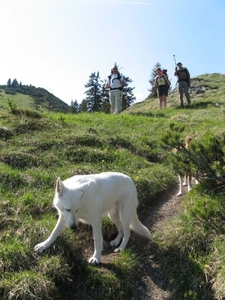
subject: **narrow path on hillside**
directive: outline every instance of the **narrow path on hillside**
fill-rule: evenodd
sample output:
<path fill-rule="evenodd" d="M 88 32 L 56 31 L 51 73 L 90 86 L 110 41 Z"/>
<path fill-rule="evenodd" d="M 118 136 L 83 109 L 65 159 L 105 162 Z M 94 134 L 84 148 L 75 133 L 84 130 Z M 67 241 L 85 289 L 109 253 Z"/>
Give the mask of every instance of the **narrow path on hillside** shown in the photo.
<path fill-rule="evenodd" d="M 151 243 L 143 244 L 139 242 L 137 243 L 138 247 L 135 251 L 141 257 L 137 281 L 136 284 L 136 289 L 137 293 L 132 300 L 164 300 L 173 299 L 172 295 L 168 290 L 168 279 L 162 271 L 160 266 L 159 251 L 158 247 L 153 238 L 153 242 Z M 164 231 L 165 225 L 168 220 L 173 217 L 179 214 L 180 210 L 180 206 L 182 202 L 184 196 L 178 197 L 176 195 L 178 191 L 178 186 L 173 186 L 170 190 L 163 193 L 159 195 L 158 199 L 150 209 L 148 217 L 143 222 L 151 231 L 154 238 L 154 233 L 157 232 Z"/>

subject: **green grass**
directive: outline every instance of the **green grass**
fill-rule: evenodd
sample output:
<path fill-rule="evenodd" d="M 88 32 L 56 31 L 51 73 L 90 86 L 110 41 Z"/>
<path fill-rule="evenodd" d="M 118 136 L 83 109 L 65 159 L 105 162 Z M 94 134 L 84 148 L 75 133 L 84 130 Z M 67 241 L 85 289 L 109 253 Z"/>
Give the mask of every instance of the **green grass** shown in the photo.
<path fill-rule="evenodd" d="M 0 97 L 1 103 L 0 108 L 2 109 L 9 110 L 8 104 L 9 100 L 9 99 L 14 103 L 16 103 L 17 108 L 21 109 L 21 108 L 25 109 L 30 106 L 32 105 L 33 101 L 31 96 L 29 95 L 19 94 L 11 95 L 7 95 L 4 90 L 0 90 Z"/>
<path fill-rule="evenodd" d="M 67 229 L 58 239 L 41 257 L 33 251 L 35 244 L 44 240 L 54 228 L 58 214 L 52 206 L 56 179 L 59 175 L 63 179 L 78 174 L 87 174 L 105 171 L 118 171 L 129 175 L 136 184 L 140 203 L 138 209 L 140 219 L 144 217 L 160 193 L 169 189 L 177 180 L 172 165 L 166 160 L 171 151 L 161 148 L 161 137 L 170 127 L 171 123 L 185 126 L 182 136 L 191 135 L 195 140 L 199 140 L 209 132 L 220 136 L 224 131 L 225 89 L 223 84 L 225 75 L 213 74 L 198 77 L 199 82 L 207 87 L 206 93 L 192 95 L 192 105 L 180 109 L 177 105 L 177 95 L 171 94 L 168 101 L 168 108 L 160 111 L 157 108 L 157 100 L 147 99 L 142 103 L 135 104 L 128 110 L 119 115 L 109 115 L 102 113 L 85 114 L 41 113 L 35 114 L 25 109 L 29 103 L 29 95 L 25 100 L 25 107 L 17 113 L 8 112 L 4 109 L 0 110 L 0 238 L 0 299 L 34 299 L 34 294 L 37 299 L 88 299 L 123 300 L 132 298 L 138 263 L 138 259 L 130 248 L 120 254 L 105 268 L 89 266 L 86 259 L 85 250 L 93 248 L 92 233 L 89 227 L 81 227 L 76 235 Z M 216 299 L 221 299 L 225 289 L 224 238 L 224 221 L 225 207 L 223 203 L 224 195 L 206 195 L 200 186 L 189 193 L 183 204 L 182 214 L 177 218 L 170 221 L 163 231 L 154 233 L 161 259 L 160 267 L 164 270 L 175 299 Z M 115 234 L 115 228 L 107 218 L 103 220 L 103 235 L 107 241 Z"/>

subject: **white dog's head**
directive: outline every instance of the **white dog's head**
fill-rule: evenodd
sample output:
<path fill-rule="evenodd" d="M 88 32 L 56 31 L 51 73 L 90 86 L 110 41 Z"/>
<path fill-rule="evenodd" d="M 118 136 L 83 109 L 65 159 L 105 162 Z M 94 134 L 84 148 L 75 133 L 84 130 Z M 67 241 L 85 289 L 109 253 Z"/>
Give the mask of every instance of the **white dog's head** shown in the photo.
<path fill-rule="evenodd" d="M 78 187 L 72 188 L 67 186 L 62 182 L 60 178 L 58 178 L 56 182 L 56 186 L 55 195 L 53 202 L 55 206 L 59 213 L 63 215 L 66 222 L 68 226 L 72 229 L 76 229 L 78 224 L 78 213 L 82 203 L 82 197 L 83 195 L 87 190 L 90 185 L 91 181 L 84 183 L 80 184 Z"/>

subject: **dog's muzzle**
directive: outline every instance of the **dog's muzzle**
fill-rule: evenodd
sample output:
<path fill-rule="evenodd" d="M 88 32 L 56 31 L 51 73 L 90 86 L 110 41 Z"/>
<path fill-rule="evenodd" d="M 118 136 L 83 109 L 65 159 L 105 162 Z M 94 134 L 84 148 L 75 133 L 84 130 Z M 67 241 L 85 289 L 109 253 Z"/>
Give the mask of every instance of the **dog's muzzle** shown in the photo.
<path fill-rule="evenodd" d="M 72 230 L 76 230 L 77 228 L 77 226 L 78 225 L 74 224 L 71 226 L 70 227 Z"/>

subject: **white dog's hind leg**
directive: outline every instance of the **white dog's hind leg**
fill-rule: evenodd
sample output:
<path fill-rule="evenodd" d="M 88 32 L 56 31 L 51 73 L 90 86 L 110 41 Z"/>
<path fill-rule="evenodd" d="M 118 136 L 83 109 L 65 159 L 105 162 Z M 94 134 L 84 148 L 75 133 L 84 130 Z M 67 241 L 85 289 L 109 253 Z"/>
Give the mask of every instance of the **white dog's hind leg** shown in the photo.
<path fill-rule="evenodd" d="M 183 193 L 183 176 L 179 175 L 178 174 L 179 182 L 179 191 L 176 196 L 181 196 Z"/>
<path fill-rule="evenodd" d="M 187 180 L 188 190 L 189 192 L 192 188 L 191 179 L 191 176 L 187 176 Z"/>
<path fill-rule="evenodd" d="M 57 238 L 67 226 L 62 215 L 63 214 L 60 214 L 56 225 L 54 229 L 48 239 L 47 239 L 43 242 L 36 245 L 34 249 L 38 254 L 40 254 L 44 251 L 51 246 L 51 245 Z"/>
<path fill-rule="evenodd" d="M 189 178 L 189 177 L 186 173 L 183 178 L 183 186 L 187 186 Z"/>
<path fill-rule="evenodd" d="M 124 250 L 126 247 L 130 237 L 130 226 L 127 226 L 123 227 L 123 238 L 122 242 L 119 247 L 114 250 L 114 252 L 118 252 Z"/>
<path fill-rule="evenodd" d="M 118 231 L 118 234 L 116 238 L 110 242 L 110 246 L 115 247 L 117 247 L 120 243 L 123 237 L 123 228 L 120 221 L 119 216 L 119 214 L 118 209 L 114 208 L 107 214 L 116 227 Z"/>
<path fill-rule="evenodd" d="M 94 252 L 93 256 L 89 259 L 89 263 L 94 264 L 99 264 L 101 258 L 102 246 L 102 238 L 101 225 L 101 221 L 98 223 L 96 223 L 92 225 L 94 238 Z"/>
<path fill-rule="evenodd" d="M 120 216 L 121 224 L 123 232 L 123 237 L 122 242 L 114 251 L 114 252 L 118 252 L 124 250 L 126 247 L 130 237 L 130 228 L 132 213 L 132 208 L 130 207 L 122 207 L 121 211 L 120 212 Z"/>

